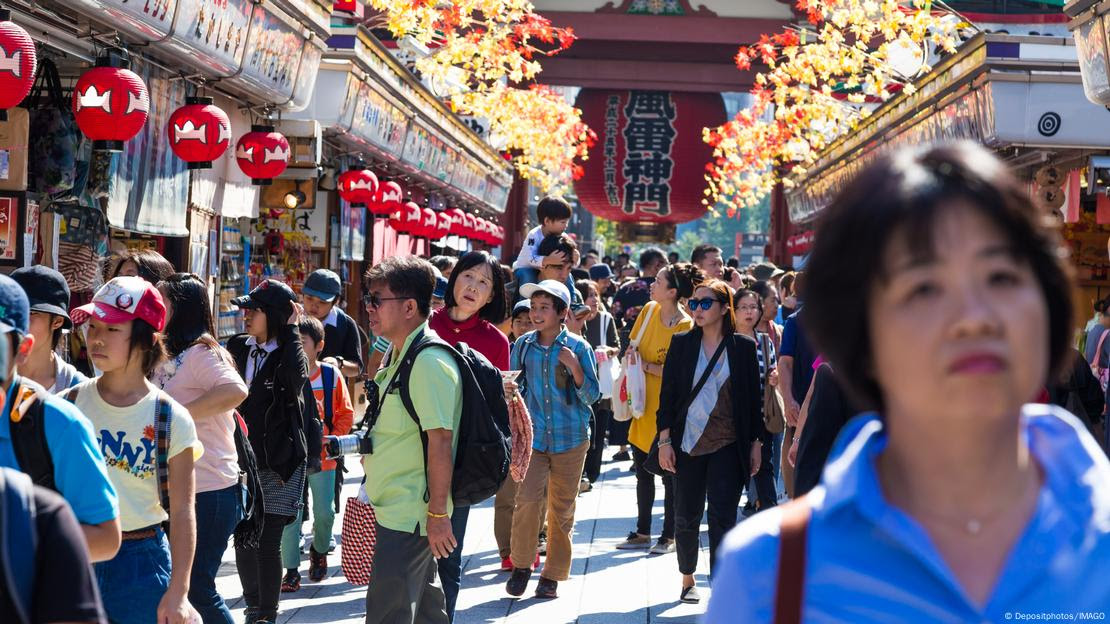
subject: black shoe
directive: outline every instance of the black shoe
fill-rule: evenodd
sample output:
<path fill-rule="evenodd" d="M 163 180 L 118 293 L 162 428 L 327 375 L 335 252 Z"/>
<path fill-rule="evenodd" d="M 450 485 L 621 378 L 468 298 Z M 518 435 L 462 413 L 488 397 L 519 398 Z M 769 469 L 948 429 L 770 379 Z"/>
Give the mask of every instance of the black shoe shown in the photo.
<path fill-rule="evenodd" d="M 612 461 L 616 462 L 619 461 L 630 461 L 631 459 L 630 455 L 628 451 L 620 451 L 612 456 Z"/>
<path fill-rule="evenodd" d="M 751 503 L 745 505 L 742 509 L 741 514 L 746 518 L 751 516 L 755 514 L 757 510 L 755 505 Z"/>
<path fill-rule="evenodd" d="M 557 592 L 557 582 L 552 580 L 546 579 L 541 576 L 535 592 L 535 597 L 539 599 L 554 599 L 558 597 Z"/>
<path fill-rule="evenodd" d="M 510 577 L 506 584 L 506 592 L 510 595 L 516 597 L 522 596 L 526 589 L 531 576 L 532 570 L 528 568 L 514 568 Z"/>
<path fill-rule="evenodd" d="M 309 561 L 310 559 L 309 576 L 310 581 L 317 582 L 324 580 L 327 576 L 328 570 L 327 559 L 327 555 L 316 552 L 314 546 L 310 546 Z"/>
<path fill-rule="evenodd" d="M 682 589 L 680 596 L 680 601 L 689 604 L 698 604 L 700 601 L 700 595 L 696 587 L 697 586 L 689 586 Z"/>

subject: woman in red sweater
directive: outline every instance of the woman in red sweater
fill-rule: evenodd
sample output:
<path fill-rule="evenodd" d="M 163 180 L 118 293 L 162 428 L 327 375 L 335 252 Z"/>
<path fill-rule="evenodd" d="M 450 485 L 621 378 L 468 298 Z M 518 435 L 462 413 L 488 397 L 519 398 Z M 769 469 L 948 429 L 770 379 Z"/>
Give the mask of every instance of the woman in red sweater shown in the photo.
<path fill-rule="evenodd" d="M 507 371 L 509 364 L 509 343 L 507 337 L 495 326 L 504 320 L 506 313 L 504 278 L 498 260 L 485 251 L 471 251 L 460 258 L 451 274 L 445 298 L 445 307 L 433 312 L 428 321 L 429 327 L 450 344 L 464 343 L 487 358 L 497 368 Z M 439 570 L 446 598 L 448 615 L 452 620 L 461 578 L 461 548 L 456 548 L 448 558 L 438 560 Z M 452 530 L 457 541 L 461 546 L 470 508 L 456 506 L 452 515 Z"/>

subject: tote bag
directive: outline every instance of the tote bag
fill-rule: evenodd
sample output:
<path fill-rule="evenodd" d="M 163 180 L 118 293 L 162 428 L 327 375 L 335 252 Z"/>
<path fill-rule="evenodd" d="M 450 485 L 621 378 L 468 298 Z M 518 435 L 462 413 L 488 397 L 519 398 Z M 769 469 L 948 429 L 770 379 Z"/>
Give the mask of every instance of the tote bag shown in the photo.
<path fill-rule="evenodd" d="M 613 391 L 616 381 L 620 375 L 621 368 L 619 359 L 611 356 L 603 350 L 599 350 L 595 352 L 598 365 L 598 378 L 600 394 L 603 399 L 611 399 L 613 395 Z M 612 321 L 610 316 L 602 316 L 602 324 L 601 331 L 602 343 L 604 341 L 609 325 Z"/>
<path fill-rule="evenodd" d="M 631 353 L 635 352 L 640 355 L 637 350 L 657 305 L 655 302 L 649 302 L 641 311 L 644 319 L 636 336 L 631 339 L 622 364 L 622 371 L 615 383 L 613 401 L 613 419 L 619 422 L 625 422 L 642 416 L 645 410 L 646 396 L 646 382 L 642 365 L 642 357 L 637 357 L 635 364 L 629 362 Z"/>
<path fill-rule="evenodd" d="M 361 499 L 365 495 L 360 487 L 359 496 L 347 498 L 343 516 L 341 534 L 341 567 L 344 575 L 352 585 L 369 585 L 376 544 L 376 517 L 372 506 Z"/>

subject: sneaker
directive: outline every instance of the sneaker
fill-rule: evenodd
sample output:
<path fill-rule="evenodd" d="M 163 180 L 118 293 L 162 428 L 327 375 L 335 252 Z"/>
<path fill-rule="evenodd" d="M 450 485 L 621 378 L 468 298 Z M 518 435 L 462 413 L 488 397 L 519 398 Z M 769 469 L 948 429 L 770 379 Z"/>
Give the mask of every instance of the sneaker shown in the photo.
<path fill-rule="evenodd" d="M 503 572 L 507 572 L 512 571 L 513 568 L 511 560 L 511 557 L 504 557 L 501 561 L 501 565 L 500 570 Z"/>
<path fill-rule="evenodd" d="M 680 601 L 689 604 L 698 604 L 700 601 L 700 595 L 696 587 L 697 586 L 689 586 L 682 589 L 680 596 Z"/>
<path fill-rule="evenodd" d="M 583 477 L 580 481 L 578 493 L 581 494 L 591 491 L 593 486 L 591 482 L 587 478 Z"/>
<path fill-rule="evenodd" d="M 557 582 L 552 580 L 546 579 L 541 576 L 535 592 L 535 597 L 539 599 L 554 599 L 558 597 L 557 592 Z"/>
<path fill-rule="evenodd" d="M 650 536 L 645 535 L 641 535 L 636 532 L 630 532 L 625 541 L 617 545 L 616 548 L 620 550 L 630 550 L 647 549 L 651 548 L 651 543 Z"/>
<path fill-rule="evenodd" d="M 673 539 L 660 538 L 655 545 L 651 547 L 650 552 L 652 554 L 667 554 L 675 551 L 675 544 Z"/>
<path fill-rule="evenodd" d="M 281 585 L 281 593 L 292 593 L 300 590 L 301 576 L 297 570 L 288 570 L 283 579 Z"/>
<path fill-rule="evenodd" d="M 327 576 L 328 570 L 327 559 L 327 555 L 315 551 L 314 547 L 310 547 L 309 562 L 310 560 L 309 577 L 310 581 L 317 582 L 324 580 Z"/>
<path fill-rule="evenodd" d="M 522 596 L 526 589 L 531 576 L 532 570 L 528 568 L 513 568 L 511 577 L 506 584 L 506 592 L 511 596 L 517 597 Z"/>
<path fill-rule="evenodd" d="M 328 554 L 334 553 L 337 547 L 337 543 L 334 535 L 329 538 Z"/>
<path fill-rule="evenodd" d="M 623 461 L 630 461 L 631 459 L 629 452 L 626 450 L 621 451 L 613 455 L 612 461 L 616 462 Z"/>

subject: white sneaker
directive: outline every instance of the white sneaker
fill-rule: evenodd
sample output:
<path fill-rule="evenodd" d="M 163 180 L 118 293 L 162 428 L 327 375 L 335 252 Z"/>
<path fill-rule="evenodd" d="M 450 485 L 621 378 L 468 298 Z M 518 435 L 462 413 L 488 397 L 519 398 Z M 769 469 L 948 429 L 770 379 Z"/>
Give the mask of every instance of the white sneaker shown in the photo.
<path fill-rule="evenodd" d="M 660 538 L 650 550 L 650 554 L 667 554 L 675 551 L 674 539 L 666 539 Z"/>

